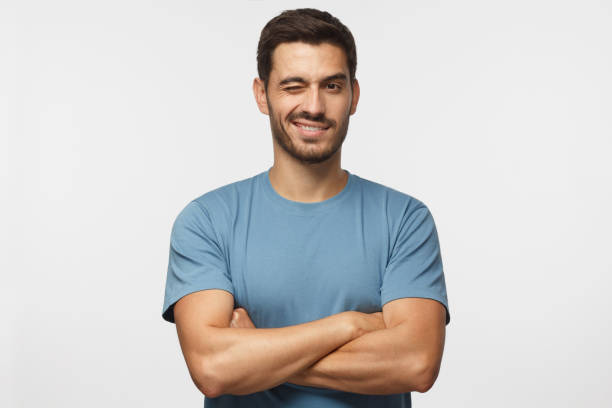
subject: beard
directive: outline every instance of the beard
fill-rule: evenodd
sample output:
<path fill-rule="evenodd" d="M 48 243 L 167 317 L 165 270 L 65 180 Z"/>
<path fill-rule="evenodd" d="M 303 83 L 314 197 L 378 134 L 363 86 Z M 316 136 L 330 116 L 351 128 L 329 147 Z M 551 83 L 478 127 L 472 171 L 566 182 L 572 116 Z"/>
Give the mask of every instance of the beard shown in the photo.
<path fill-rule="evenodd" d="M 349 114 L 338 124 L 336 121 L 326 118 L 322 114 L 316 116 L 310 115 L 306 112 L 302 112 L 289 115 L 287 122 L 290 123 L 298 119 L 305 119 L 314 122 L 318 122 L 325 127 L 329 127 L 328 131 L 336 131 L 330 136 L 326 134 L 326 138 L 331 137 L 331 143 L 324 143 L 319 139 L 312 143 L 308 143 L 304 142 L 297 146 L 285 127 L 281 118 L 276 114 L 268 102 L 269 115 L 272 134 L 275 140 L 284 151 L 297 160 L 304 163 L 313 164 L 324 162 L 334 155 L 341 147 L 346 137 L 349 123 Z"/>

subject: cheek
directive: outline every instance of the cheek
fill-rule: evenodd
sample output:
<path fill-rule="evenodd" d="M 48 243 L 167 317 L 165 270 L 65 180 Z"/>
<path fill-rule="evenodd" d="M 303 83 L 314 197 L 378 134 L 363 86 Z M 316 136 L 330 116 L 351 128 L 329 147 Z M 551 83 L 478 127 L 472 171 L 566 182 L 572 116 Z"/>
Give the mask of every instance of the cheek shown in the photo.
<path fill-rule="evenodd" d="M 345 121 L 350 114 L 351 108 L 351 104 L 344 101 L 342 102 L 330 107 L 330 109 L 328 109 L 328 113 L 329 117 L 339 122 Z"/>
<path fill-rule="evenodd" d="M 348 94 L 336 95 L 328 100 L 327 110 L 335 112 L 337 114 L 347 112 L 345 111 L 350 110 L 352 102 L 352 97 L 349 91 Z"/>

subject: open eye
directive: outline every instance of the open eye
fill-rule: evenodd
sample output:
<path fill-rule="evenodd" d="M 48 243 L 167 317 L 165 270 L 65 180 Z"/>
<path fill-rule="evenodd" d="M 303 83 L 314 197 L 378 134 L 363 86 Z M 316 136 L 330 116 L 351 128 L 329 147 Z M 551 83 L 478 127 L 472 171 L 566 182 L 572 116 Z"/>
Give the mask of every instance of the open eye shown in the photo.
<path fill-rule="evenodd" d="M 339 90 L 340 88 L 340 86 L 338 84 L 334 83 L 328 83 L 326 87 L 327 89 L 332 90 Z"/>

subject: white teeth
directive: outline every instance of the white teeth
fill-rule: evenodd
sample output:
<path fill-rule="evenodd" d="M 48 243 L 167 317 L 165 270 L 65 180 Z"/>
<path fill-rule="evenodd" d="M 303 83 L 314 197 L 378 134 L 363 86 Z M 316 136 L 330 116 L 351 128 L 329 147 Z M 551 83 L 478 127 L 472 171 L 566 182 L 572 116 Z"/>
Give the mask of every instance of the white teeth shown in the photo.
<path fill-rule="evenodd" d="M 323 128 L 309 126 L 303 125 L 300 124 L 299 126 L 306 130 L 315 131 L 319 130 L 323 130 Z"/>

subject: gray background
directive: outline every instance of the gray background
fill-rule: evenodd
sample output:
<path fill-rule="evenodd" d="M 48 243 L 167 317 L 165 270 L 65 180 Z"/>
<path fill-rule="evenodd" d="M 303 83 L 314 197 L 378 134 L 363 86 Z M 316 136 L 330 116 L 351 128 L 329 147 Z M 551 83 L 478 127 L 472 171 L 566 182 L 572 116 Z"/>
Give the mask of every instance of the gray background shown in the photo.
<path fill-rule="evenodd" d="M 452 317 L 441 372 L 435 386 L 425 394 L 413 393 L 415 407 L 604 407 L 612 402 L 610 297 L 612 204 L 612 5 L 610 1 L 528 1 L 297 2 L 111 1 L 0 2 L 0 223 L 0 303 L 3 319 L 0 341 L 0 407 L 202 406 L 201 395 L 192 384 L 181 355 L 174 326 L 160 319 L 172 221 L 188 201 L 211 189 L 255 174 L 272 166 L 272 145 L 267 118 L 257 111 L 251 91 L 258 35 L 266 21 L 284 9 L 310 5 L 331 11 L 349 27 L 356 36 L 362 97 L 343 148 L 343 169 L 422 199 L 430 208 L 438 225 Z"/>

